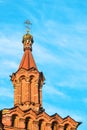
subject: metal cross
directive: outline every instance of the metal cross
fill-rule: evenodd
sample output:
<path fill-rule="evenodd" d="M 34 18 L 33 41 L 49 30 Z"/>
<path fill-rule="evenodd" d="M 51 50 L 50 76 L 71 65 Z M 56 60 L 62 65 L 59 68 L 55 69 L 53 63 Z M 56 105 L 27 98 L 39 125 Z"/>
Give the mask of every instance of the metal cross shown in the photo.
<path fill-rule="evenodd" d="M 27 30 L 27 32 L 28 34 L 30 29 L 29 25 L 33 24 L 28 20 L 27 20 L 23 23 L 27 26 L 25 26 Z"/>

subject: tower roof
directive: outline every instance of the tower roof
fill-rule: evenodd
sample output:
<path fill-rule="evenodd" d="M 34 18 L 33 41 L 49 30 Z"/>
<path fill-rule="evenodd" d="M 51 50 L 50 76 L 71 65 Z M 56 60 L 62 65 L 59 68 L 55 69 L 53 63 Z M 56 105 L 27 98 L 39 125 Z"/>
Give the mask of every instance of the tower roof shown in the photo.
<path fill-rule="evenodd" d="M 27 70 L 31 68 L 33 68 L 37 69 L 33 56 L 30 50 L 31 49 L 29 49 L 25 50 L 25 51 L 20 64 L 19 66 L 19 70 L 21 68 L 27 69 Z"/>
<path fill-rule="evenodd" d="M 19 69 L 23 68 L 29 70 L 27 69 L 33 68 L 37 69 L 34 59 L 32 54 L 32 50 L 33 38 L 31 34 L 28 33 L 24 35 L 23 38 L 22 42 L 24 47 L 24 54 L 22 58 L 21 62 L 19 66 Z"/>

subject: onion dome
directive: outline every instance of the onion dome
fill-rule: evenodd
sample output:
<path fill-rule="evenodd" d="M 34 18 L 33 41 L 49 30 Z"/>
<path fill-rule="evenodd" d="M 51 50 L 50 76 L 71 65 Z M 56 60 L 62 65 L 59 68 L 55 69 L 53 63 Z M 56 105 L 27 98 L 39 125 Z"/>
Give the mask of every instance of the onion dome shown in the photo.
<path fill-rule="evenodd" d="M 30 49 L 32 52 L 32 45 L 34 41 L 33 42 L 33 38 L 31 34 L 28 33 L 24 35 L 23 38 L 22 42 L 24 46 L 24 52 L 26 49 Z"/>

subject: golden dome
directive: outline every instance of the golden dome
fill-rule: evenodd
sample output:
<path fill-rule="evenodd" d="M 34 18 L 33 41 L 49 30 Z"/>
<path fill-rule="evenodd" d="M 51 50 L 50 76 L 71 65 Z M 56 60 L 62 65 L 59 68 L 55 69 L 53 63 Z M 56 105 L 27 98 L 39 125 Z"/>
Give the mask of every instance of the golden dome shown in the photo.
<path fill-rule="evenodd" d="M 22 43 L 26 42 L 27 40 L 32 42 L 30 43 L 33 43 L 33 38 L 31 34 L 28 33 L 24 35 L 23 38 Z"/>

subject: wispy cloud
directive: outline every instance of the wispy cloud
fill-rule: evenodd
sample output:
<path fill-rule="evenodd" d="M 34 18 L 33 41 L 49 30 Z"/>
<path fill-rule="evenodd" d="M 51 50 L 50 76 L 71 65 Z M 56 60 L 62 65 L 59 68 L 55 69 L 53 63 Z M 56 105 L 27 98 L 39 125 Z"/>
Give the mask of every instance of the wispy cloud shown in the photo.
<path fill-rule="evenodd" d="M 54 94 L 56 97 L 56 95 L 60 97 L 66 99 L 64 98 L 69 98 L 68 95 L 64 94 L 65 93 L 59 90 L 58 89 L 58 88 L 53 87 L 49 85 L 44 89 L 45 93 L 50 94 L 48 95 L 52 97 L 53 96 L 54 98 Z M 48 88 L 48 86 L 49 86 L 49 87 Z M 46 89 L 46 90 L 45 91 L 45 89 Z"/>
<path fill-rule="evenodd" d="M 7 37 L 2 33 L 0 31 L 0 54 L 1 52 L 0 58 L 1 62 L 0 67 L 0 76 L 7 76 L 11 74 L 9 73 L 13 73 L 11 72 L 18 69 L 18 64 L 17 59 L 20 59 L 21 57 L 21 55 L 23 51 L 21 50 L 23 50 L 23 46 L 22 43 L 19 42 L 14 39 L 16 38 L 12 38 L 16 36 L 15 35 L 11 37 Z M 13 60 L 14 57 L 14 62 Z"/>
<path fill-rule="evenodd" d="M 5 35 L 0 33 L 1 36 L 0 36 L 0 52 L 3 54 L 3 56 L 6 54 L 6 55 L 11 55 L 11 56 L 15 54 L 15 52 L 18 53 L 18 51 L 22 48 L 22 46 L 20 46 L 20 42 L 17 41 L 17 40 L 12 40 L 16 38 L 13 38 L 13 36 L 12 37 L 6 37 L 6 36 L 4 36 Z M 14 35 L 14 36 L 16 36 Z"/>
<path fill-rule="evenodd" d="M 82 74 L 83 76 L 81 79 L 80 75 L 74 74 L 69 74 L 67 77 L 67 73 L 64 77 L 66 78 L 64 79 L 60 79 L 60 80 L 55 82 L 55 84 L 59 87 L 69 88 L 78 89 L 84 89 L 82 88 L 86 89 L 87 87 L 87 81 L 85 77 L 84 79 L 85 74 Z"/>
<path fill-rule="evenodd" d="M 6 69 L 7 68 L 14 69 L 12 68 L 17 69 L 18 65 L 16 62 L 8 60 L 4 60 L 6 61 L 3 61 L 1 65 L 2 65 L 2 67 Z"/>
<path fill-rule="evenodd" d="M 9 75 L 13 74 L 11 73 L 17 70 L 18 68 L 18 63 L 17 65 L 16 61 L 13 61 L 9 59 L 10 60 L 3 60 L 0 65 L 0 77 L 7 77 L 5 76 L 9 77 Z"/>
<path fill-rule="evenodd" d="M 39 45 L 35 45 L 34 48 L 34 54 L 36 57 L 38 62 L 41 63 L 50 63 L 48 64 L 55 62 L 55 63 L 59 63 L 60 62 L 57 57 L 53 54 L 51 53 L 53 52 L 51 52 L 47 49 Z M 37 51 L 36 52 L 36 50 L 37 50 Z"/>
<path fill-rule="evenodd" d="M 87 68 L 86 66 L 87 62 L 86 57 L 83 53 L 83 52 L 74 51 L 74 47 L 70 52 L 69 48 L 68 48 L 64 50 L 62 50 L 63 52 L 64 53 L 58 56 L 55 52 L 53 54 L 53 52 L 48 49 L 50 48 L 46 49 L 47 48 L 40 46 L 42 45 L 34 45 L 33 48 L 34 48 L 33 50 L 35 57 L 36 61 L 39 63 L 44 64 L 44 67 L 49 65 L 49 71 L 51 66 L 54 66 L 54 69 L 52 70 L 51 69 L 51 74 L 52 72 L 53 71 L 54 74 L 54 72 L 55 68 L 56 70 L 55 65 L 58 69 L 56 71 L 55 76 L 59 78 L 58 82 L 56 81 L 58 86 L 64 87 L 63 86 L 67 87 L 78 88 L 76 87 L 82 88 L 82 85 L 85 89 L 87 82 L 86 78 L 87 72 Z M 80 73 L 82 76 L 82 77 L 78 74 Z M 60 79 L 61 76 L 59 75 L 62 75 L 62 78 Z M 65 73 L 62 73 L 63 72 Z"/>

